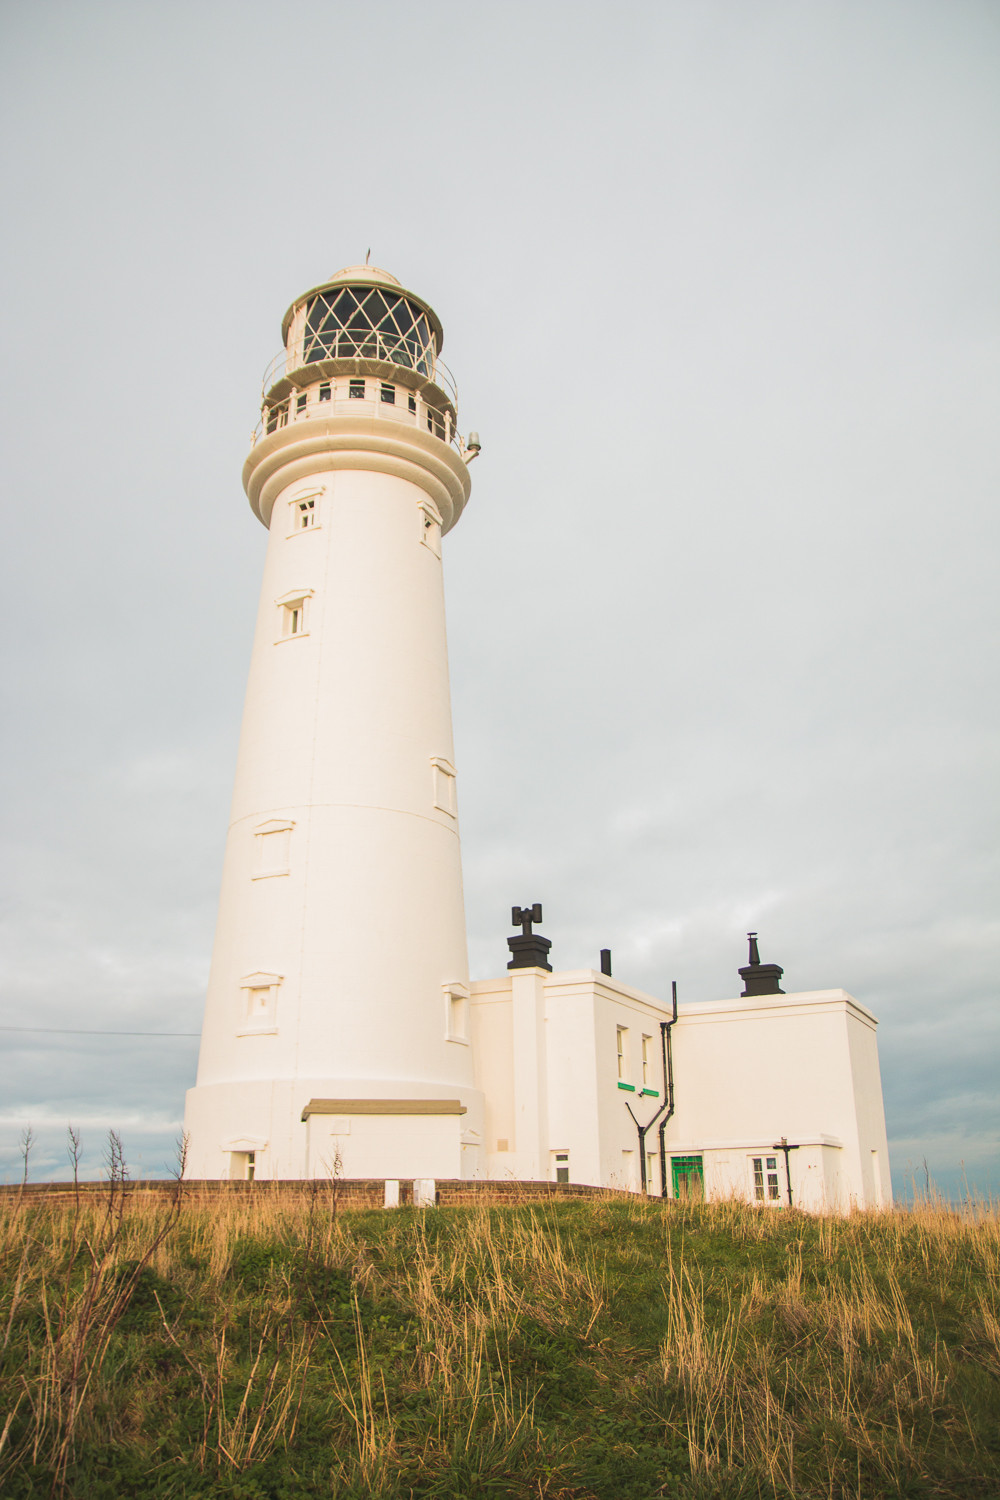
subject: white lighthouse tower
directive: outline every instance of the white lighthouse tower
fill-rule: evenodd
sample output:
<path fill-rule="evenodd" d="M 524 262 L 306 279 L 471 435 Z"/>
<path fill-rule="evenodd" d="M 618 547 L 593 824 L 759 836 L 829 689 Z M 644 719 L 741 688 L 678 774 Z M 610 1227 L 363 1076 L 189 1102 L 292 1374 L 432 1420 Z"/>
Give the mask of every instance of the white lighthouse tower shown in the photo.
<path fill-rule="evenodd" d="M 265 377 L 263 416 L 242 475 L 251 508 L 270 533 L 243 722 L 196 1086 L 187 1094 L 188 1170 L 193 1177 L 293 1178 L 323 1176 L 337 1164 L 347 1177 L 455 1178 L 478 1171 L 483 1127 L 482 1095 L 474 1085 L 470 1042 L 469 989 L 442 578 L 441 537 L 458 521 L 471 490 L 467 464 L 479 448 L 457 436 L 455 387 L 440 359 L 442 328 L 432 309 L 385 271 L 366 266 L 345 269 L 295 301 L 282 322 L 284 349 Z"/>

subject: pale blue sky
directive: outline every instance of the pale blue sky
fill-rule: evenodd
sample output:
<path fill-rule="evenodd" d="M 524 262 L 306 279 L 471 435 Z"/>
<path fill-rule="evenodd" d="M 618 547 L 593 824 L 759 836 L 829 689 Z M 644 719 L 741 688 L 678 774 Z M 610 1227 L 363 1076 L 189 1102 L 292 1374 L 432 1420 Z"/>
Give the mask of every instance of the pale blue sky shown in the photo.
<path fill-rule="evenodd" d="M 6 531 L 3 1025 L 198 1031 L 213 929 L 223 841 L 265 536 L 242 495 L 239 473 L 283 311 L 296 294 L 366 253 L 430 300 L 442 317 L 464 425 L 483 434 L 470 508 L 446 544 L 446 579 L 471 960 L 477 978 L 502 970 L 510 904 L 542 900 L 557 967 L 592 963 L 610 945 L 617 975 L 661 995 L 676 977 L 682 1001 L 733 995 L 749 926 L 791 989 L 844 986 L 877 1013 L 895 1183 L 925 1155 L 942 1186 L 998 1185 L 996 561 L 1000 9 L 966 0 L 471 4 L 60 3 L 0 4 L 4 359 L 0 458 Z M 179 1125 L 195 1041 L 1 1034 L 0 1175 L 15 1173 L 17 1132 L 29 1118 L 40 1138 L 34 1175 L 61 1177 L 64 1121 L 80 1122 L 92 1166 L 108 1124 L 122 1128 L 132 1161 L 159 1175 Z"/>

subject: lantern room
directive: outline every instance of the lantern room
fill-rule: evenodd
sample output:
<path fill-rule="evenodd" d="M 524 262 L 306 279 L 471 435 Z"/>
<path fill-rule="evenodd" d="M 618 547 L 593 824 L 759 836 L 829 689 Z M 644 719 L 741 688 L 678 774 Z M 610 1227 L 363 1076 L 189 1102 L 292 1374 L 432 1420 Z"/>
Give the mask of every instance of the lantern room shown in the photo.
<path fill-rule="evenodd" d="M 254 435 L 254 442 L 295 422 L 345 416 L 387 419 L 423 429 L 450 445 L 465 447 L 457 433 L 457 390 L 452 376 L 440 357 L 444 333 L 437 315 L 423 299 L 404 289 L 396 278 L 383 269 L 369 266 L 348 267 L 295 300 L 281 323 L 284 348 L 268 366 L 263 383 L 261 421 Z"/>

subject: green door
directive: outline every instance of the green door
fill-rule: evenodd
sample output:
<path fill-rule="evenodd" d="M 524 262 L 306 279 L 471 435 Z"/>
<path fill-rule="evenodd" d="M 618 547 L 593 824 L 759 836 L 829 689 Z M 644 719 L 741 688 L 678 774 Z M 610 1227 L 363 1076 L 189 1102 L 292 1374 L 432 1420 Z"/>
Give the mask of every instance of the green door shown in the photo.
<path fill-rule="evenodd" d="M 703 1157 L 699 1156 L 680 1156 L 671 1158 L 672 1186 L 672 1196 L 676 1199 L 696 1200 L 700 1201 L 703 1197 Z"/>

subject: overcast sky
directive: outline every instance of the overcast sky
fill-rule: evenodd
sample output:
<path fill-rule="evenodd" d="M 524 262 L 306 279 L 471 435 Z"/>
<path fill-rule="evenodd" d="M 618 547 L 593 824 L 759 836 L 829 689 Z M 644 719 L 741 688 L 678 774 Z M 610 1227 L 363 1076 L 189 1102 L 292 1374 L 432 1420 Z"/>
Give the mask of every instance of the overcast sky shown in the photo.
<path fill-rule="evenodd" d="M 483 436 L 470 503 L 444 554 L 472 976 L 503 971 L 510 904 L 542 901 L 556 968 L 594 965 L 610 946 L 616 976 L 658 995 L 698 1001 L 735 995 L 749 927 L 792 990 L 843 986 L 877 1014 L 895 1188 L 924 1159 L 942 1188 L 1000 1189 L 998 1070 L 996 559 L 1000 105 L 1000 5 L 963 0 L 658 0 L 654 3 L 315 3 L 10 0 L 0 5 L 3 189 L 2 495 L 4 511 L 4 949 L 0 1025 L 54 1030 L 0 1033 L 0 1178 L 19 1175 L 18 1133 L 30 1121 L 38 1137 L 31 1177 L 63 1178 L 66 1120 L 82 1128 L 88 1169 L 96 1173 L 107 1126 L 121 1128 L 133 1169 L 162 1176 L 195 1070 L 197 1038 L 72 1036 L 66 1030 L 199 1031 L 265 538 L 239 484 L 265 365 L 280 345 L 280 317 L 294 296 L 367 252 L 435 306 L 460 392 L 460 425 Z"/>

